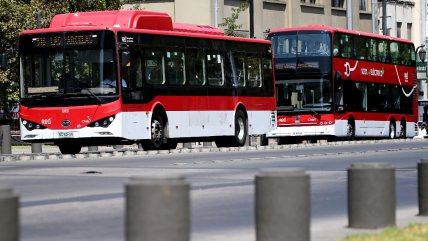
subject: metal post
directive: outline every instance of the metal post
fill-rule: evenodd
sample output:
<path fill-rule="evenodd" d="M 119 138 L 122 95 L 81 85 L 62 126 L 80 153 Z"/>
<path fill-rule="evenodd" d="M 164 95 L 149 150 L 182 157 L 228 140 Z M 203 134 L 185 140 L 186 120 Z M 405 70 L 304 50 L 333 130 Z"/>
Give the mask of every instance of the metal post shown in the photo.
<path fill-rule="evenodd" d="M 42 143 L 32 143 L 31 146 L 31 152 L 34 153 L 42 153 Z"/>
<path fill-rule="evenodd" d="M 249 14 L 250 22 L 249 20 L 250 24 L 250 38 L 255 38 L 254 33 L 254 0 L 249 0 Z"/>
<path fill-rule="evenodd" d="M 347 16 L 347 28 L 348 30 L 352 30 L 353 28 L 353 15 L 352 2 L 354 1 L 346 1 L 347 3 L 347 8 L 346 12 Z"/>
<path fill-rule="evenodd" d="M 256 189 L 255 193 L 256 199 L 255 203 L 256 209 L 256 241 L 276 241 L 281 240 L 310 241 L 310 176 L 302 169 L 278 169 L 276 170 L 265 170 L 256 176 Z"/>
<path fill-rule="evenodd" d="M 19 241 L 19 233 L 20 235 L 19 226 L 19 197 L 13 193 L 12 188 L 0 187 L 0 241 Z"/>
<path fill-rule="evenodd" d="M 428 216 L 428 159 L 423 159 L 417 164 L 418 176 L 418 197 L 419 215 L 422 216 Z"/>
<path fill-rule="evenodd" d="M 138 241 L 142 240 L 159 241 L 173 240 L 176 241 L 190 241 L 190 196 L 189 192 L 190 188 L 189 184 L 181 177 L 152 178 L 148 177 L 139 177 L 137 178 L 131 178 L 129 182 L 126 186 L 126 241 Z"/>
<path fill-rule="evenodd" d="M 386 0 L 382 0 L 382 23 L 383 35 L 387 36 L 388 35 L 387 26 L 387 9 L 386 9 L 387 7 Z"/>
<path fill-rule="evenodd" d="M 395 213 L 396 203 L 395 180 L 395 170 L 390 164 L 384 163 L 359 163 L 355 164 L 352 164 L 348 171 L 348 219 L 350 228 L 367 228 L 372 229 L 395 225 L 395 221 L 396 217 Z"/>
<path fill-rule="evenodd" d="M 2 137 L 1 139 L 2 143 L 1 144 L 1 153 L 4 154 L 11 154 L 11 132 L 10 125 L 0 125 Z"/>

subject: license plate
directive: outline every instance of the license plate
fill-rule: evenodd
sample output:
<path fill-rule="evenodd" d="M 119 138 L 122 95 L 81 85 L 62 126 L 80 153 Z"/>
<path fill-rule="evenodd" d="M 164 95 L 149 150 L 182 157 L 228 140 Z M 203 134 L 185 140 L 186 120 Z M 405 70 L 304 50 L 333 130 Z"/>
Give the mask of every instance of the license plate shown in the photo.
<path fill-rule="evenodd" d="M 74 137 L 74 133 L 72 132 L 58 132 L 58 137 L 61 138 L 72 138 Z"/>

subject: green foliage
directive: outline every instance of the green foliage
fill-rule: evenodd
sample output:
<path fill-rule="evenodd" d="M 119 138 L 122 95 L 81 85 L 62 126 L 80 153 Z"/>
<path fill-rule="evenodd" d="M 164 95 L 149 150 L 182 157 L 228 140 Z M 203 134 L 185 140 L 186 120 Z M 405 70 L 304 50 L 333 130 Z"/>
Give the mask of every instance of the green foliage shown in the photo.
<path fill-rule="evenodd" d="M 236 22 L 239 18 L 239 14 L 244 11 L 249 7 L 249 5 L 248 1 L 245 2 L 240 4 L 238 8 L 232 8 L 232 15 L 229 17 L 223 18 L 224 22 L 218 25 L 225 28 L 225 35 L 229 36 L 233 36 L 242 37 L 240 34 L 235 31 L 238 30 L 242 28 L 242 24 L 236 24 Z"/>
<path fill-rule="evenodd" d="M 18 49 L 18 35 L 20 31 L 37 28 L 37 13 L 41 13 L 41 27 L 48 27 L 53 16 L 60 13 L 92 11 L 99 10 L 109 10 L 120 9 L 124 2 L 124 0 L 36 0 L 0 0 L 0 53 L 7 53 L 9 60 L 8 70 L 0 70 L 0 104 L 8 100 L 18 100 L 19 76 L 19 67 L 17 51 Z"/>

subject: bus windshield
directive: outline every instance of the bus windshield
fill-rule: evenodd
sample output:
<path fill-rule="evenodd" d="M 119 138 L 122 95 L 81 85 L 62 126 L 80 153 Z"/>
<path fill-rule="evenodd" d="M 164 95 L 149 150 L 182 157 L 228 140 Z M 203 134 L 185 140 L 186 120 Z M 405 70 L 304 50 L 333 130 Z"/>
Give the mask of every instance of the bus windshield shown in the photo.
<path fill-rule="evenodd" d="M 330 111 L 332 106 L 332 99 L 330 91 L 331 89 L 330 81 L 325 79 L 295 79 L 291 80 L 287 80 L 277 81 L 277 104 L 278 112 L 285 112 L 289 111 L 300 112 L 313 112 L 311 111 L 319 112 Z"/>
<path fill-rule="evenodd" d="M 20 60 L 21 98 L 31 98 L 67 96 L 85 96 L 96 97 L 106 95 L 117 95 L 116 80 L 117 73 L 114 55 L 114 40 L 112 32 L 103 31 L 91 32 L 54 33 L 31 35 L 23 35 L 20 39 Z"/>

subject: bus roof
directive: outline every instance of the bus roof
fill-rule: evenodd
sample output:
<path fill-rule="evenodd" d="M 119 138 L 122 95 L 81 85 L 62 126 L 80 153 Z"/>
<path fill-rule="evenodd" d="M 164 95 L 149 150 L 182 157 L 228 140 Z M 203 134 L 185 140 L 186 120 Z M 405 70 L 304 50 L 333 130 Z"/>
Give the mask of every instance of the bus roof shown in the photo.
<path fill-rule="evenodd" d="M 210 26 L 177 23 L 173 23 L 171 17 L 166 13 L 148 11 L 138 10 L 117 10 L 115 11 L 106 11 L 84 12 L 61 14 L 57 15 L 53 18 L 49 28 L 77 27 L 92 26 L 118 28 L 144 29 L 153 30 L 176 31 L 184 32 L 201 33 L 219 35 L 224 35 L 224 31 Z"/>
<path fill-rule="evenodd" d="M 269 44 L 270 41 L 262 39 L 255 39 L 225 36 L 223 30 L 211 26 L 205 25 L 178 23 L 173 23 L 171 17 L 166 13 L 141 10 L 114 10 L 112 11 L 79 12 L 55 15 L 51 22 L 49 28 L 41 29 L 26 30 L 20 33 L 20 35 L 25 34 L 72 31 L 109 29 L 114 31 L 137 32 L 141 32 L 155 34 L 185 36 L 201 38 L 205 38 L 222 39 L 235 41 L 256 42 Z"/>
<path fill-rule="evenodd" d="M 289 28 L 280 28 L 271 30 L 270 33 L 275 33 L 291 31 L 315 30 L 318 30 L 332 32 L 336 32 L 352 34 L 369 37 L 381 39 L 390 40 L 401 42 L 411 43 L 414 44 L 410 40 L 388 36 L 371 33 L 359 31 L 333 27 L 329 26 L 321 25 L 306 25 L 308 26 L 304 26 Z"/>

